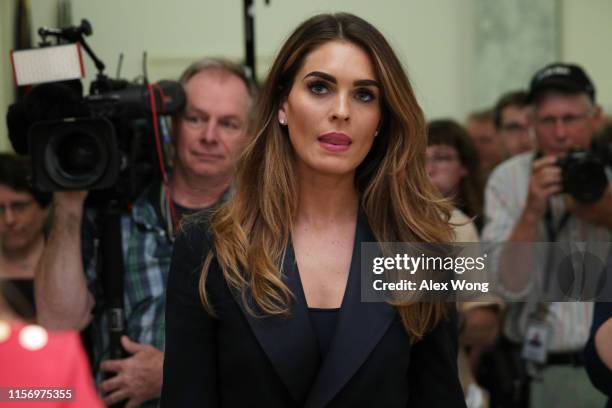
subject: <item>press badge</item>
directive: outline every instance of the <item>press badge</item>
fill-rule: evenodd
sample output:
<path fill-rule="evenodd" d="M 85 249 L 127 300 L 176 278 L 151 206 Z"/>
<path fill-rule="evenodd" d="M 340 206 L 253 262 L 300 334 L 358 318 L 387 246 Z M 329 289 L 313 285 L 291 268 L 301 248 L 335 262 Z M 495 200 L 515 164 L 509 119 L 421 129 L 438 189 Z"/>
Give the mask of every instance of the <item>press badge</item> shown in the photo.
<path fill-rule="evenodd" d="M 548 323 L 538 320 L 531 320 L 528 325 L 522 351 L 522 357 L 527 360 L 535 363 L 542 364 L 546 363 L 548 351 L 552 334 L 552 328 Z"/>

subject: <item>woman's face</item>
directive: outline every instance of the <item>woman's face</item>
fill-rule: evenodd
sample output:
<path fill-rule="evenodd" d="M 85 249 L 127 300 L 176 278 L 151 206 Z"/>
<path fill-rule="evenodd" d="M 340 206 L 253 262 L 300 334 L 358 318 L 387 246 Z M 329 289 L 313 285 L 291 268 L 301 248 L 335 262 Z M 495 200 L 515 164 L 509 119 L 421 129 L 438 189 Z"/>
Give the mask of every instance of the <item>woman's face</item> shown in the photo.
<path fill-rule="evenodd" d="M 306 57 L 302 67 L 297 73 L 290 91 L 279 112 L 279 122 L 287 124 L 290 140 L 298 159 L 298 169 L 303 173 L 305 171 L 331 175 L 342 175 L 351 174 L 364 159 L 371 147 L 381 119 L 380 98 L 380 86 L 375 75 L 374 68 L 368 54 L 354 44 L 342 41 L 331 41 L 315 49 Z"/>
<path fill-rule="evenodd" d="M 426 148 L 426 168 L 431 181 L 434 186 L 438 188 L 442 195 L 446 197 L 451 195 L 457 192 L 460 183 L 463 177 L 467 176 L 467 171 L 461 162 L 457 151 L 453 146 L 442 144 L 437 145 L 431 145 Z"/>
<path fill-rule="evenodd" d="M 28 192 L 16 191 L 5 185 L 0 184 L 0 243 L 4 251 L 14 251 L 26 248 L 42 236 L 43 226 L 48 212 L 40 206 Z"/>

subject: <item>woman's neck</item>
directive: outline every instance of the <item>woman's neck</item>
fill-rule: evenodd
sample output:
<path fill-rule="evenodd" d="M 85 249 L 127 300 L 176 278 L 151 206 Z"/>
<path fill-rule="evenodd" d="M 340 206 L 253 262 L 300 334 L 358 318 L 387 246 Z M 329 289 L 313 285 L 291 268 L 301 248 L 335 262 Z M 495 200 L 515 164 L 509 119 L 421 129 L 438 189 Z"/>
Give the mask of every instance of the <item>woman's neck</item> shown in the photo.
<path fill-rule="evenodd" d="M 354 222 L 358 209 L 359 198 L 354 182 L 354 174 L 344 176 L 310 175 L 307 177 L 300 176 L 299 193 L 299 200 L 298 213 L 296 223 L 301 224 L 308 224 L 318 229 L 322 229 L 331 224 L 335 224 L 347 222 Z"/>

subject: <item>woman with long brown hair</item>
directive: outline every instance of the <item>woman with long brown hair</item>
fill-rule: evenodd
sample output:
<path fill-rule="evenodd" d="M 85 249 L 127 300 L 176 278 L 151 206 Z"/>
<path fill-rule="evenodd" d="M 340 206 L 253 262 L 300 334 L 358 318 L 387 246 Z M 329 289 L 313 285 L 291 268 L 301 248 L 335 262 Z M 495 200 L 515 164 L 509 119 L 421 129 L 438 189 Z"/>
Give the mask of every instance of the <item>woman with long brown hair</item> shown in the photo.
<path fill-rule="evenodd" d="M 166 347 L 162 401 L 165 406 L 264 406 L 268 407 L 379 406 L 464 406 L 456 371 L 456 329 L 451 305 L 433 302 L 395 305 L 361 302 L 361 242 L 450 242 L 449 211 L 430 183 L 425 169 L 426 130 L 424 118 L 402 66 L 382 34 L 366 21 L 349 14 L 317 15 L 301 24 L 285 43 L 270 70 L 258 107 L 251 140 L 239 164 L 235 196 L 214 215 L 210 224 L 189 225 L 176 242 L 167 290 Z"/>
<path fill-rule="evenodd" d="M 437 187 L 443 196 L 450 199 L 459 210 L 472 219 L 480 231 L 483 224 L 484 177 L 479 162 L 478 151 L 466 130 L 455 121 L 448 119 L 432 120 L 428 125 L 427 169 L 433 184 Z"/>

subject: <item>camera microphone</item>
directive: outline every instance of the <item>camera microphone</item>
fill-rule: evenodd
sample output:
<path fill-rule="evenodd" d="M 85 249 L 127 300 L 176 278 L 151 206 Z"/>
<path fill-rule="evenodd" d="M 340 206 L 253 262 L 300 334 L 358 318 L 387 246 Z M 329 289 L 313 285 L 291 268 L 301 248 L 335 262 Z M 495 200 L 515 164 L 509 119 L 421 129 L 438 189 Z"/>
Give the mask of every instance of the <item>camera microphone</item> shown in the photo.
<path fill-rule="evenodd" d="M 92 34 L 92 28 L 90 23 L 84 18 L 79 26 L 72 26 L 64 28 L 54 28 L 42 27 L 38 30 L 38 34 L 42 37 L 50 36 L 51 35 L 63 38 L 70 42 L 78 42 L 83 35 L 88 36 Z"/>

